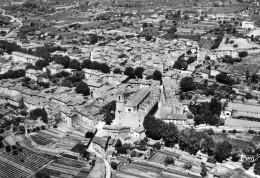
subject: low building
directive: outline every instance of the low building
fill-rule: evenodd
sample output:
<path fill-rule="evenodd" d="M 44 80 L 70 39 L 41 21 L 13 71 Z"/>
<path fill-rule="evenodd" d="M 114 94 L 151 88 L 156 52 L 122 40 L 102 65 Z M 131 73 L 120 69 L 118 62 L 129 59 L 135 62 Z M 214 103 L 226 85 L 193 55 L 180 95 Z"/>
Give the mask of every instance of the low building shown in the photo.
<path fill-rule="evenodd" d="M 242 28 L 247 29 L 251 29 L 251 30 L 255 28 L 255 22 L 253 21 L 243 21 L 242 24 Z"/>
<path fill-rule="evenodd" d="M 111 136 L 111 138 L 118 138 L 119 134 L 124 133 L 130 133 L 130 127 L 125 126 L 113 125 L 105 125 L 105 127 L 104 125 L 102 129 L 103 131 L 103 135 L 106 136 Z"/>
<path fill-rule="evenodd" d="M 176 125 L 180 125 L 184 126 L 187 125 L 187 116 L 186 114 L 182 114 L 172 113 L 173 114 L 168 114 L 164 116 L 161 118 L 164 122 L 169 123 L 174 123 Z"/>
<path fill-rule="evenodd" d="M 137 127 L 137 128 L 131 131 L 131 136 L 132 136 L 139 139 L 143 139 L 145 136 L 145 129 L 142 127 Z"/>

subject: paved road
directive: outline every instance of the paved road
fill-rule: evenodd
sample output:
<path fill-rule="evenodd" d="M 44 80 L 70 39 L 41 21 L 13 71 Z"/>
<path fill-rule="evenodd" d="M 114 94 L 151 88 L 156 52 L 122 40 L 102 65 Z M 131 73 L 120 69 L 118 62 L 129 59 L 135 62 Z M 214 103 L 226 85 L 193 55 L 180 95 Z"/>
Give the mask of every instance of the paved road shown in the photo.
<path fill-rule="evenodd" d="M 97 156 L 98 157 L 102 158 L 104 160 L 106 169 L 106 178 L 111 178 L 111 167 L 109 163 L 108 164 L 107 160 L 102 157 L 102 155 L 100 155 L 97 151 L 96 152 L 93 148 L 91 144 L 88 149 L 91 151 L 95 152 L 95 153 Z"/>

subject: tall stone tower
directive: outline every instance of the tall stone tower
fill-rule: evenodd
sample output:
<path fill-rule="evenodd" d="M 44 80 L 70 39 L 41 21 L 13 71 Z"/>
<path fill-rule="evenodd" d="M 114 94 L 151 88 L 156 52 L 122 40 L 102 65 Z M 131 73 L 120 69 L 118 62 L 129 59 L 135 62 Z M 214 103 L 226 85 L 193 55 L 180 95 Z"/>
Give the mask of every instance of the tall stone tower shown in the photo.
<path fill-rule="evenodd" d="M 122 91 L 118 91 L 116 95 L 116 111 L 122 111 L 124 107 L 125 97 L 125 95 L 124 90 L 120 90 Z"/>

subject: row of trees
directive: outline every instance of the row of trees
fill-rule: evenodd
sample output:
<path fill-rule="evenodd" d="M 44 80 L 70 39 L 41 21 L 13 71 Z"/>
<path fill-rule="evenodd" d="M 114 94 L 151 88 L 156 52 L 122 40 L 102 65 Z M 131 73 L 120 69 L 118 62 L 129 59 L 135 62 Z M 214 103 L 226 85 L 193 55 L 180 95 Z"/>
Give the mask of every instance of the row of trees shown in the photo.
<path fill-rule="evenodd" d="M 100 63 L 96 61 L 92 62 L 91 60 L 87 59 L 88 60 L 84 60 L 81 66 L 81 68 L 85 68 L 89 69 L 98 70 L 104 73 L 109 73 L 110 71 L 110 67 L 105 63 Z"/>
<path fill-rule="evenodd" d="M 232 147 L 230 143 L 226 141 L 215 144 L 215 143 L 211 136 L 211 135 L 215 133 L 211 130 L 199 131 L 198 132 L 194 129 L 184 129 L 179 132 L 176 126 L 172 123 L 168 124 L 158 119 L 153 116 L 147 116 L 145 118 L 144 123 L 144 127 L 146 131 L 146 136 L 153 139 L 158 140 L 162 139 L 167 147 L 173 147 L 178 142 L 180 149 L 187 152 L 191 154 L 196 154 L 200 149 L 204 153 L 208 154 L 210 156 L 214 156 L 217 161 L 221 162 L 227 158 L 231 155 Z"/>
<path fill-rule="evenodd" d="M 12 79 L 19 78 L 25 76 L 25 70 L 21 69 L 17 69 L 19 70 L 9 70 L 5 73 L 0 75 L 0 80 L 5 79 Z"/>
<path fill-rule="evenodd" d="M 30 119 L 35 120 L 39 118 L 41 118 L 41 119 L 44 123 L 48 123 L 48 115 L 45 109 L 45 108 L 37 108 L 35 109 L 31 111 L 30 110 L 29 116 L 30 114 Z"/>

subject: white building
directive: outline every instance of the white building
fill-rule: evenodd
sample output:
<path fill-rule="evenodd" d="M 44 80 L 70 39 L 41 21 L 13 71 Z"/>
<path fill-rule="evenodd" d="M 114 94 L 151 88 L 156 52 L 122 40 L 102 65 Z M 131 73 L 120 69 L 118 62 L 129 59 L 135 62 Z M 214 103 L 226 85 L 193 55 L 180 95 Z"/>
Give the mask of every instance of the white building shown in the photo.
<path fill-rule="evenodd" d="M 247 29 L 254 29 L 255 27 L 255 22 L 253 21 L 243 21 L 242 24 L 242 28 Z"/>

